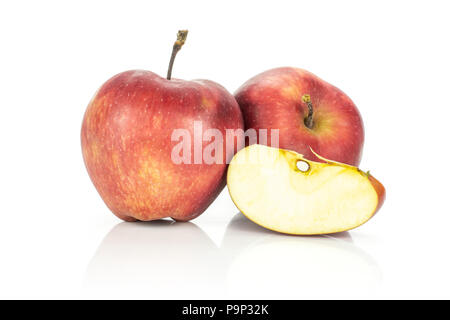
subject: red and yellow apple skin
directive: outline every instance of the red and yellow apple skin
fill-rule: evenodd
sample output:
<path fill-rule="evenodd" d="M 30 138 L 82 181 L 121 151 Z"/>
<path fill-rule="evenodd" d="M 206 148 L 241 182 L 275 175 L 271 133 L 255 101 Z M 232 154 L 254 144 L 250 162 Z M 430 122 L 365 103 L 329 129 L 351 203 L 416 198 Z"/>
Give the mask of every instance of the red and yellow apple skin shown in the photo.
<path fill-rule="evenodd" d="M 243 113 L 246 129 L 268 129 L 268 136 L 267 143 L 271 143 L 271 129 L 279 129 L 279 147 L 285 149 L 292 150 L 302 154 L 309 160 L 321 161 L 315 157 L 309 148 L 329 159 L 356 166 L 360 163 L 364 139 L 364 131 L 362 119 L 358 110 L 350 98 L 340 90 L 309 72 L 298 68 L 284 67 L 266 71 L 252 78 L 245 83 L 236 91 L 235 96 Z M 305 119 L 308 114 L 308 106 L 302 101 L 302 97 L 306 94 L 310 96 L 313 109 L 313 117 L 314 125 L 310 130 L 305 124 Z"/>
<path fill-rule="evenodd" d="M 203 132 L 210 128 L 218 129 L 225 138 L 225 129 L 244 129 L 242 115 L 235 98 L 221 86 L 211 81 L 205 80 L 184 81 L 176 79 L 168 80 L 148 71 L 135 70 L 121 73 L 108 80 L 98 91 L 88 105 L 83 121 L 81 133 L 82 152 L 87 170 L 92 181 L 105 203 L 116 216 L 126 221 L 140 220 L 145 221 L 169 217 L 181 221 L 188 221 L 200 215 L 212 202 L 225 186 L 227 164 L 225 160 L 228 152 L 235 152 L 224 146 L 223 159 L 220 164 L 194 164 L 194 121 L 201 121 Z M 190 164 L 175 164 L 171 158 L 172 148 L 180 142 L 171 140 L 173 129 L 188 129 L 192 140 Z M 199 141 L 202 149 L 212 141 Z"/>
<path fill-rule="evenodd" d="M 378 199 L 378 204 L 376 209 L 372 217 L 377 213 L 384 203 L 386 196 L 386 191 L 384 185 L 375 178 L 368 172 L 367 174 L 368 176 L 369 181 L 370 181 L 377 193 Z"/>

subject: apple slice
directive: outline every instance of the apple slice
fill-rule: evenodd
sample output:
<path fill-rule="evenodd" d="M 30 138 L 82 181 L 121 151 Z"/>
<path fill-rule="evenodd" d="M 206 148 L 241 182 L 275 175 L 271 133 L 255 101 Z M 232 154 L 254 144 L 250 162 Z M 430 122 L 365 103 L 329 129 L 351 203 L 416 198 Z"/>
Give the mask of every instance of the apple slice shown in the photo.
<path fill-rule="evenodd" d="M 369 174 L 362 171 L 356 167 L 328 160 L 316 154 L 324 163 L 315 162 L 305 159 L 302 155 L 292 151 L 274 148 L 262 145 L 254 144 L 239 151 L 232 160 L 229 166 L 227 177 L 227 183 L 230 194 L 233 201 L 242 213 L 255 223 L 268 229 L 284 233 L 306 235 L 335 233 L 352 229 L 361 225 L 370 219 L 382 205 L 385 197 L 385 190 L 382 184 Z"/>

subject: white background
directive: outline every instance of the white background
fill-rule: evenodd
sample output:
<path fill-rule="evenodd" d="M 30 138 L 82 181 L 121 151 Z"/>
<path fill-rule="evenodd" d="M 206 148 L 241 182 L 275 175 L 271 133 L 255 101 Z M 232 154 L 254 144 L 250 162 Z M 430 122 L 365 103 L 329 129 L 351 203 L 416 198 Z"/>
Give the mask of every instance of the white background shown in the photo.
<path fill-rule="evenodd" d="M 449 211 L 449 139 L 450 9 L 447 1 L 241 1 L 159 1 L 3 1 L 0 6 L 0 135 L 1 139 L 0 214 L 0 298 L 415 298 L 450 298 Z M 226 189 L 202 216 L 186 224 L 164 222 L 133 224 L 121 222 L 108 211 L 91 183 L 83 164 L 79 138 L 82 118 L 88 102 L 99 86 L 114 74 L 131 69 L 148 69 L 164 76 L 177 29 L 189 28 L 188 39 L 175 64 L 173 77 L 188 79 L 204 78 L 214 80 L 233 92 L 248 78 L 273 67 L 292 66 L 304 68 L 342 89 L 353 99 L 363 116 L 367 133 L 361 169 L 369 170 L 387 186 L 387 201 L 376 217 L 358 229 L 331 237 L 294 237 L 268 232 L 240 217 Z"/>

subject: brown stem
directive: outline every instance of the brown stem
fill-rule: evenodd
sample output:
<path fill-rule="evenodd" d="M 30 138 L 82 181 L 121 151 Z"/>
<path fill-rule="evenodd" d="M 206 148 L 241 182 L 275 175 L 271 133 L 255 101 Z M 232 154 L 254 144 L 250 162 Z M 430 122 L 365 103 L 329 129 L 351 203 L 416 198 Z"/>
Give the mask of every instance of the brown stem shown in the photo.
<path fill-rule="evenodd" d="M 313 107 L 311 101 L 310 95 L 308 94 L 306 94 L 302 96 L 302 101 L 307 105 L 308 109 L 308 114 L 306 118 L 304 120 L 305 125 L 310 129 L 312 129 L 314 125 L 313 116 Z"/>
<path fill-rule="evenodd" d="M 173 47 L 172 53 L 167 74 L 167 79 L 169 80 L 171 79 L 172 71 L 173 66 L 175 58 L 178 52 L 184 44 L 186 40 L 188 32 L 188 30 L 179 30 L 177 35 L 177 39 L 174 44 Z"/>

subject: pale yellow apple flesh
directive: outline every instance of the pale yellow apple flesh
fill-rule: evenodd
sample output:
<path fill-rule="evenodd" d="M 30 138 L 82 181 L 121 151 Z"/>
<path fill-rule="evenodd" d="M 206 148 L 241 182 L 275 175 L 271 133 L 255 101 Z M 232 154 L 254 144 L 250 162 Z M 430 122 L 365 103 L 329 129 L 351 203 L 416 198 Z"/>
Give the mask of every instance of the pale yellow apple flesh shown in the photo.
<path fill-rule="evenodd" d="M 266 228 L 283 233 L 308 235 L 333 233 L 352 229 L 361 225 L 371 218 L 381 205 L 384 198 L 384 187 L 375 179 L 368 174 L 355 167 L 331 161 L 316 155 L 327 163 L 321 163 L 308 160 L 296 152 L 254 144 L 238 152 L 231 162 L 228 170 L 227 183 L 230 194 L 235 204 L 245 216 L 254 222 Z"/>

